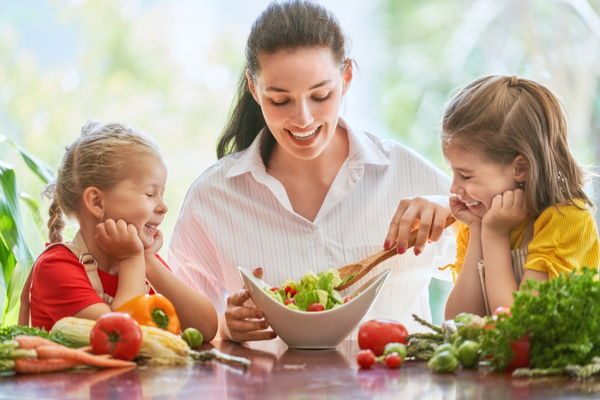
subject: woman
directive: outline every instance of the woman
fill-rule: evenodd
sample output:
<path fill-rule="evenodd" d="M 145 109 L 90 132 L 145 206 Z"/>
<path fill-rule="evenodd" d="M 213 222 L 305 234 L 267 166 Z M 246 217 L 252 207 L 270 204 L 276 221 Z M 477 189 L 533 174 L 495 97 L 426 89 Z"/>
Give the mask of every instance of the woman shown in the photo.
<path fill-rule="evenodd" d="M 405 253 L 411 228 L 420 224 L 422 228 L 413 253 L 393 258 L 374 269 L 364 280 L 391 266 L 393 273 L 384 293 L 373 306 L 367 318 L 381 317 L 401 320 L 411 332 L 420 330 L 409 315 L 415 313 L 430 319 L 428 285 L 434 272 L 445 263 L 437 258 L 454 259 L 452 239 L 444 246 L 437 244 L 419 257 L 428 242 L 427 232 L 432 229 L 429 240 L 436 241 L 442 237 L 445 219 L 449 214 L 448 199 L 449 178 L 416 153 L 392 141 L 383 140 L 348 126 L 339 116 L 340 104 L 352 81 L 353 65 L 347 55 L 346 42 L 336 18 L 323 7 L 310 1 L 271 3 L 253 24 L 246 48 L 247 64 L 240 82 L 238 97 L 229 122 L 218 144 L 217 152 L 220 160 L 206 171 L 190 188 L 174 230 L 169 249 L 169 262 L 177 276 L 212 300 L 220 316 L 220 330 L 222 338 L 237 341 L 274 339 L 261 311 L 246 304 L 248 293 L 243 289 L 237 266 L 258 270 L 254 273 L 276 287 L 289 278 L 298 278 L 308 270 L 318 272 L 328 268 L 337 268 L 363 259 L 382 249 L 396 246 L 400 254 Z M 420 195 L 440 196 L 428 200 Z"/>

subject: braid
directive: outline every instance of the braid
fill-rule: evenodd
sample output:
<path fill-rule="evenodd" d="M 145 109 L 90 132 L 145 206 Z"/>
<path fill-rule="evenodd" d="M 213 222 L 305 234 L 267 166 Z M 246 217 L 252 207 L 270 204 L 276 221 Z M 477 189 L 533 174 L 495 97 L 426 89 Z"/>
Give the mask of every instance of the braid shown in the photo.
<path fill-rule="evenodd" d="M 59 205 L 57 200 L 53 199 L 50 205 L 49 210 L 49 217 L 48 223 L 49 235 L 49 239 L 51 243 L 58 243 L 63 241 L 62 232 L 66 225 L 65 221 L 62 216 L 62 212 Z"/>

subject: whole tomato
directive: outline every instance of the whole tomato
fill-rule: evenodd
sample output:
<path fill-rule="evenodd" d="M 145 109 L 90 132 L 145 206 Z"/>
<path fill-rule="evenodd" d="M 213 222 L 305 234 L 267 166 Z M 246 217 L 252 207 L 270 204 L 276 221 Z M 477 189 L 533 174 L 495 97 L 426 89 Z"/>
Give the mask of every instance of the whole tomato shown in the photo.
<path fill-rule="evenodd" d="M 138 323 L 129 314 L 117 312 L 112 312 L 99 317 L 90 334 L 90 342 L 94 353 L 98 355 L 105 354 L 109 354 L 114 358 L 128 361 L 133 359 L 137 356 L 142 344 L 142 333 Z"/>
<path fill-rule="evenodd" d="M 530 362 L 529 355 L 530 343 L 529 336 L 527 335 L 522 337 L 518 340 L 510 343 L 510 347 L 514 354 L 513 360 L 508 364 L 507 368 L 512 369 L 530 367 Z M 492 318 L 495 322 L 500 314 L 506 314 L 507 317 L 511 315 L 510 307 L 499 307 L 492 313 Z M 484 326 L 485 329 L 494 329 L 494 324 Z"/>
<path fill-rule="evenodd" d="M 386 344 L 391 343 L 400 343 L 407 344 L 406 339 L 408 335 L 407 329 L 400 323 L 394 320 L 380 319 L 374 319 L 363 323 L 359 329 L 358 336 L 358 344 L 361 349 L 369 349 L 373 351 L 376 356 L 381 356 L 384 352 Z"/>
<path fill-rule="evenodd" d="M 530 362 L 529 355 L 530 343 L 529 336 L 528 335 L 521 337 L 518 341 L 510 343 L 510 347 L 514 354 L 515 355 L 512 361 L 509 363 L 507 368 L 512 369 L 530 367 Z"/>

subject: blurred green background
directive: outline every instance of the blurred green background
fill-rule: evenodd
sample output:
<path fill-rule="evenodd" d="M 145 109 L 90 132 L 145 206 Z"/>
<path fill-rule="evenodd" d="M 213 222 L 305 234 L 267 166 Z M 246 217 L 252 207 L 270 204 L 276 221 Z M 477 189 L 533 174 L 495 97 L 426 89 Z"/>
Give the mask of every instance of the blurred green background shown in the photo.
<path fill-rule="evenodd" d="M 243 63 L 243 46 L 253 20 L 269 2 L 265 0 L 47 0 L 0 1 L 0 135 L 5 135 L 56 169 L 65 145 L 75 138 L 86 120 L 121 121 L 137 126 L 154 137 L 164 153 L 169 173 L 165 198 L 170 208 L 162 226 L 167 244 L 188 187 L 215 159 L 215 143 L 225 121 Z M 568 110 L 572 151 L 580 163 L 597 172 L 600 155 L 600 0 L 322 0 L 323 4 L 336 14 L 352 43 L 351 55 L 360 68 L 344 101 L 344 118 L 356 127 L 409 145 L 448 173 L 437 141 L 439 121 L 445 103 L 456 89 L 480 75 L 496 73 L 523 76 L 541 81 L 555 92 Z M 0 159 L 15 167 L 18 190 L 37 195 L 44 185 L 29 171 L 18 153 L 5 142 L 0 142 Z M 35 255 L 44 247 L 27 210 L 23 208 L 27 241 Z M 587 192 L 597 200 L 598 181 L 588 184 Z"/>

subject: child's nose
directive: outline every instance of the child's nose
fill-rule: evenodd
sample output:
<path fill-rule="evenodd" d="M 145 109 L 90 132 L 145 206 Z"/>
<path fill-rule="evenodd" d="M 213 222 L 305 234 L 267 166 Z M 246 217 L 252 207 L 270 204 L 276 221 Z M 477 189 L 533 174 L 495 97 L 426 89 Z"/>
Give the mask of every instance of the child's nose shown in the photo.
<path fill-rule="evenodd" d="M 458 183 L 456 179 L 453 179 L 450 189 L 451 194 L 462 195 L 464 194 L 464 190 Z"/>
<path fill-rule="evenodd" d="M 157 212 L 160 214 L 164 214 L 168 211 L 168 207 L 164 201 L 164 200 L 161 199 L 160 203 L 157 208 Z"/>

